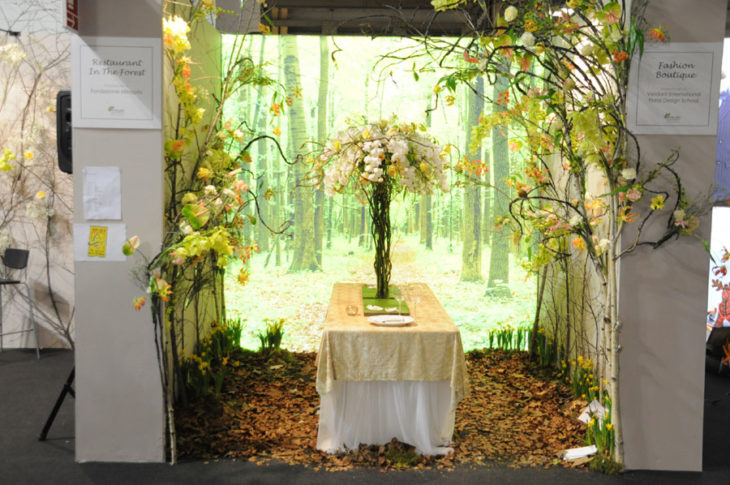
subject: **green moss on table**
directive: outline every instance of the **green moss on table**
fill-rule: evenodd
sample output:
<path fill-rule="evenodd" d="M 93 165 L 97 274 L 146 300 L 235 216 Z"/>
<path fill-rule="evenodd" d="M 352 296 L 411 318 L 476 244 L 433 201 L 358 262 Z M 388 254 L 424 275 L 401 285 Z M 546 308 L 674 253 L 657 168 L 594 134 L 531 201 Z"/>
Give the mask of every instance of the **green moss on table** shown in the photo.
<path fill-rule="evenodd" d="M 364 315 L 397 314 L 397 310 L 393 312 L 386 312 L 385 309 L 395 307 L 396 309 L 399 307 L 399 303 L 395 297 L 401 295 L 400 289 L 394 286 L 390 286 L 389 291 L 389 298 L 385 299 L 380 299 L 376 298 L 376 288 L 374 288 L 363 285 L 362 291 Z M 406 302 L 402 301 L 400 305 L 400 314 L 405 315 L 409 315 L 410 313 Z M 366 307 L 370 305 L 374 305 L 382 308 L 382 310 L 370 310 Z"/>

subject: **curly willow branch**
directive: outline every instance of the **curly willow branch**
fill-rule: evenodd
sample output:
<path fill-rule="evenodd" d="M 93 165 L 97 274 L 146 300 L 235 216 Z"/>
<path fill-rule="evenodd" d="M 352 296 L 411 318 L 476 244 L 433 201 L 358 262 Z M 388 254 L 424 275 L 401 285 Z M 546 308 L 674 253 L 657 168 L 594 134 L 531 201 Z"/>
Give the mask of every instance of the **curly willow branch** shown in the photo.
<path fill-rule="evenodd" d="M 388 285 L 390 278 L 392 265 L 390 260 L 391 238 L 391 227 L 389 213 L 389 209 L 391 197 L 391 188 L 389 183 L 387 181 L 374 184 L 372 196 L 369 199 L 369 206 L 372 223 L 371 230 L 375 245 L 375 256 L 374 267 L 376 275 L 377 285 L 377 290 L 376 297 L 380 299 L 387 298 L 389 294 Z"/>

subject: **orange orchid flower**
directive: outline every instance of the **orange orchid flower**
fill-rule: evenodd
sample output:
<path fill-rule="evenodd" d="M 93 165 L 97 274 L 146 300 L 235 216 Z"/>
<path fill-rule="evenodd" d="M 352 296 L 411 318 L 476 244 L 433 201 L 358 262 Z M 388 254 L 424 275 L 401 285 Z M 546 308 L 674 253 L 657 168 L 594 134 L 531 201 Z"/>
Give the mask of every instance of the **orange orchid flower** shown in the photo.
<path fill-rule="evenodd" d="M 661 27 L 657 27 L 649 30 L 648 33 L 651 39 L 658 42 L 662 42 L 666 41 L 666 34 L 662 28 Z"/>
<path fill-rule="evenodd" d="M 619 217 L 623 222 L 628 223 L 632 223 L 638 219 L 638 215 L 632 211 L 630 206 L 626 206 L 619 211 Z"/>
<path fill-rule="evenodd" d="M 627 52 L 623 51 L 614 51 L 613 54 L 613 58 L 616 63 L 620 63 L 629 59 L 629 56 Z"/>

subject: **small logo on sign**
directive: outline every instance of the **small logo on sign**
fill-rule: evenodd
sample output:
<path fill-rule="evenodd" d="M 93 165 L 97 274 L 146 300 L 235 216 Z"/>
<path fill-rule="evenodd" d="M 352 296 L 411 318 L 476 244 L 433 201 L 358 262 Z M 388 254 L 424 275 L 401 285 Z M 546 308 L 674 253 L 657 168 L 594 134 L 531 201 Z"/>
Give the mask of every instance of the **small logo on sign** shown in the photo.
<path fill-rule="evenodd" d="M 110 114 L 116 116 L 120 116 L 124 114 L 124 110 L 113 106 L 109 106 L 107 109 Z"/>

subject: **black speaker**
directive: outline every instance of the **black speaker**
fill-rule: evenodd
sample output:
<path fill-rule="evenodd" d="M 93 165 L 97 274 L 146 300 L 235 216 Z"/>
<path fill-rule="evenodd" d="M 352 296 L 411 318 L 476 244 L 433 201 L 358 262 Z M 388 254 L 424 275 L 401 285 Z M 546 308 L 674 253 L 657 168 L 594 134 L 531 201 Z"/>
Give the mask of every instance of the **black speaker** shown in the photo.
<path fill-rule="evenodd" d="M 59 169 L 63 172 L 70 174 L 72 173 L 72 128 L 71 105 L 71 92 L 67 90 L 58 91 L 56 106 L 57 136 L 57 143 L 58 161 Z"/>

